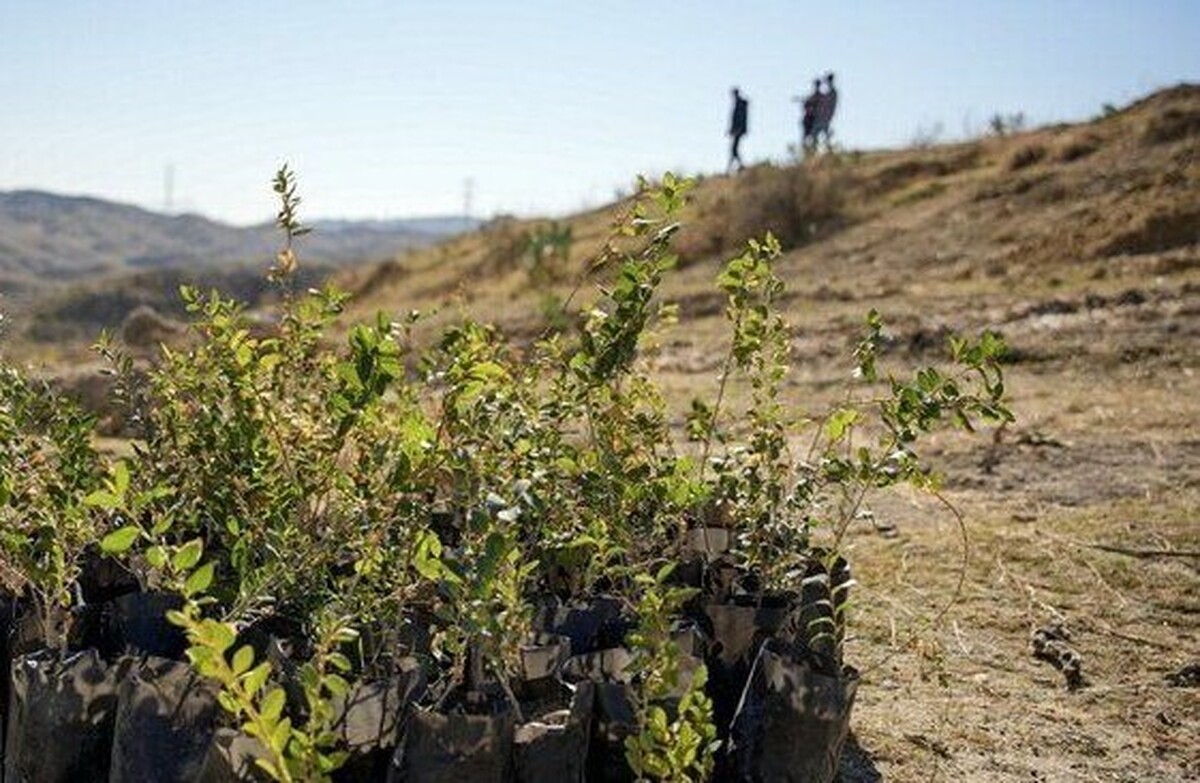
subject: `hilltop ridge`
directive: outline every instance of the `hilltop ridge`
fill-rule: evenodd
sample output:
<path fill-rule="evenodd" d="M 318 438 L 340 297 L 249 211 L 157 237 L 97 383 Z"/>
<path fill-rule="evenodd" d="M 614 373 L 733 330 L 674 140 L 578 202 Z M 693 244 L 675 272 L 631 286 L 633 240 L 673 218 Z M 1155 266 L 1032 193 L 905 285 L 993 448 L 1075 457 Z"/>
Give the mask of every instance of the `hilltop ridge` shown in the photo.
<path fill-rule="evenodd" d="M 882 293 L 919 295 L 953 282 L 1000 293 L 1091 279 L 1100 289 L 1137 258 L 1147 266 L 1178 271 L 1193 269 L 1200 228 L 1200 86 L 1185 84 L 1161 91 L 1093 121 L 943 145 L 867 153 L 838 152 L 790 165 L 759 164 L 734 177 L 703 177 L 698 182 L 676 243 L 682 269 L 664 287 L 664 295 L 696 314 L 710 309 L 710 284 L 719 261 L 737 252 L 746 239 L 773 230 L 788 250 L 778 265 L 796 298 L 872 300 Z M 354 314 L 465 306 L 475 317 L 496 322 L 516 335 L 539 330 L 539 301 L 568 291 L 585 262 L 597 252 L 625 201 L 555 222 L 572 230 L 571 257 L 556 270 L 556 279 L 531 285 L 529 239 L 552 224 L 545 220 L 501 220 L 434 247 L 412 251 L 392 261 L 345 270 L 337 279 L 355 293 Z"/>

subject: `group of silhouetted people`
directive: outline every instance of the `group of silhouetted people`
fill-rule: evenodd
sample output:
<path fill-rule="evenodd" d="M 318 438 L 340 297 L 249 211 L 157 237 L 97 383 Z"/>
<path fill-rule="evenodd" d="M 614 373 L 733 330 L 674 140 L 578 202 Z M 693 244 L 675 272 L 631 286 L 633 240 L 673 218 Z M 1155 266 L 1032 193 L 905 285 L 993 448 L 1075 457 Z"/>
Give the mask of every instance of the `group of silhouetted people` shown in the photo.
<path fill-rule="evenodd" d="M 831 124 L 837 107 L 838 93 L 834 83 L 834 74 L 830 72 L 814 80 L 811 94 L 803 97 L 798 96 L 792 99 L 801 105 L 801 145 L 805 154 L 811 154 L 819 148 L 823 136 L 826 150 L 831 149 Z M 745 167 L 740 155 L 740 142 L 748 132 L 748 101 L 736 86 L 732 91 L 733 104 L 728 134 L 731 139 L 730 157 L 727 166 L 727 173 L 736 165 L 739 171 Z"/>

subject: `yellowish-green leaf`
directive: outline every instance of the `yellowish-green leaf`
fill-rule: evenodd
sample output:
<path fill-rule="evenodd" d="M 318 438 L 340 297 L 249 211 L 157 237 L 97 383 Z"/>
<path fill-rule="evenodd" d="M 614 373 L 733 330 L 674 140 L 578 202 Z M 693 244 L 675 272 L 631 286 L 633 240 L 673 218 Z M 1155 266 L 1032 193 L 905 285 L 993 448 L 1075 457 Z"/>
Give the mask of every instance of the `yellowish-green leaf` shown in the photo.
<path fill-rule="evenodd" d="M 188 576 L 183 587 L 183 593 L 185 597 L 191 597 L 199 593 L 206 591 L 213 581 L 215 564 L 211 561 L 199 567 Z"/>
<path fill-rule="evenodd" d="M 147 550 L 145 555 L 147 563 L 153 568 L 158 569 L 164 568 L 168 561 L 168 557 L 165 548 L 159 545 L 154 545 Z"/>
<path fill-rule="evenodd" d="M 203 543 L 201 539 L 195 538 L 183 545 L 175 554 L 172 558 L 172 567 L 178 571 L 183 572 L 194 568 L 199 561 L 203 553 Z"/>
<path fill-rule="evenodd" d="M 351 669 L 351 664 L 349 660 L 344 654 L 337 652 L 328 654 L 327 659 L 330 665 L 342 672 L 349 672 Z"/>
<path fill-rule="evenodd" d="M 141 534 L 140 528 L 135 525 L 128 525 L 113 531 L 108 534 L 101 540 L 100 545 L 102 551 L 107 554 L 121 554 L 128 551 Z"/>
<path fill-rule="evenodd" d="M 830 415 L 825 426 L 825 432 L 830 441 L 835 443 L 843 439 L 849 430 L 860 419 L 858 411 L 851 409 L 839 409 Z"/>
<path fill-rule="evenodd" d="M 263 661 L 246 674 L 244 682 L 244 687 L 252 696 L 257 694 L 265 684 L 269 676 L 271 669 L 270 661 Z"/>
<path fill-rule="evenodd" d="M 275 748 L 282 751 L 287 747 L 291 734 L 291 722 L 289 718 L 283 718 L 276 727 L 271 738 L 271 745 Z"/>
<path fill-rule="evenodd" d="M 98 490 L 91 493 L 84 498 L 84 502 L 87 506 L 100 508 L 106 510 L 111 510 L 120 506 L 121 499 L 112 493 L 106 490 Z"/>
<path fill-rule="evenodd" d="M 232 664 L 232 669 L 235 676 L 240 675 L 248 671 L 254 663 L 254 649 L 249 645 L 244 645 L 236 651 L 233 657 Z"/>
<path fill-rule="evenodd" d="M 130 476 L 127 464 L 122 460 L 114 464 L 112 487 L 115 495 L 119 498 L 123 498 L 127 492 L 130 482 Z"/>
<path fill-rule="evenodd" d="M 276 686 L 269 691 L 263 699 L 260 712 L 264 720 L 272 722 L 278 720 L 285 705 L 286 698 L 285 693 L 281 687 Z"/>

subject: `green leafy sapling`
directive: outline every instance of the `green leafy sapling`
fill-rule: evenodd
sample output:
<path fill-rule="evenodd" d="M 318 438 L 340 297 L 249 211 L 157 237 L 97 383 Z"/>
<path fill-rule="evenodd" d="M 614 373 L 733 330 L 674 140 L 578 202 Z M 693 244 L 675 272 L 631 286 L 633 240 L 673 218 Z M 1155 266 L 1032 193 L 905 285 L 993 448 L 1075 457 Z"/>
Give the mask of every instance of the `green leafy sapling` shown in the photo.
<path fill-rule="evenodd" d="M 638 731 L 625 739 L 625 757 L 639 780 L 666 781 L 677 783 L 708 780 L 712 775 L 715 753 L 719 746 L 711 701 L 704 691 L 708 671 L 702 662 L 689 672 L 682 666 L 683 655 L 674 635 L 673 619 L 678 617 L 683 605 L 697 591 L 670 584 L 673 563 L 659 567 L 655 574 L 641 573 L 634 579 L 640 591 L 634 608 L 638 619 L 637 629 L 629 634 L 628 642 L 633 652 L 631 667 L 635 674 L 633 686 Z"/>
<path fill-rule="evenodd" d="M 30 597 L 46 645 L 57 650 L 65 646 L 72 619 L 71 607 L 81 600 L 73 592 L 85 548 L 95 540 L 99 526 L 96 512 L 87 499 L 102 486 L 103 462 L 91 444 L 92 418 L 44 382 L 28 379 L 14 368 L 0 367 L 0 586 L 17 593 L 24 592 Z"/>

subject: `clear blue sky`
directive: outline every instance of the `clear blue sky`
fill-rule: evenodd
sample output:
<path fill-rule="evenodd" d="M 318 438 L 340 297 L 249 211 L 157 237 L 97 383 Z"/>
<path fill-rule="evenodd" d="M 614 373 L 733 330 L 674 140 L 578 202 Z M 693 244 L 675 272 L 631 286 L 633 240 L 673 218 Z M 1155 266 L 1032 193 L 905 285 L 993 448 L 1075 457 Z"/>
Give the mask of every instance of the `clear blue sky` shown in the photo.
<path fill-rule="evenodd" d="M 1200 79 L 1200 0 L 989 0 L 816 2 L 785 0 L 619 2 L 418 0 L 363 2 L 244 0 L 0 0 L 0 190 L 31 188 L 98 196 L 161 209 L 167 166 L 174 168 L 174 206 L 240 224 L 270 219 L 274 204 L 267 184 L 280 161 L 298 169 L 307 217 L 381 217 L 462 213 L 464 180 L 473 178 L 475 215 L 561 213 L 604 202 L 639 172 L 713 172 L 725 166 L 729 86 L 740 85 L 751 101 L 750 131 L 742 150 L 749 159 L 783 158 L 797 133 L 797 111 L 789 99 L 824 70 L 836 70 L 841 96 L 835 133 L 848 148 L 898 146 L 939 122 L 947 139 L 982 129 L 991 113 L 1024 111 L 1032 123 L 1088 118 L 1106 102 L 1122 105 L 1160 86 Z"/>

